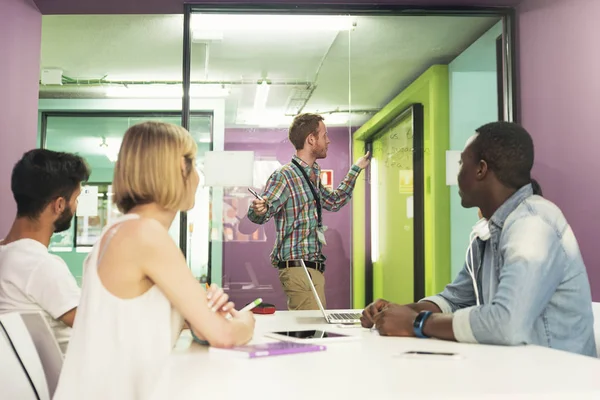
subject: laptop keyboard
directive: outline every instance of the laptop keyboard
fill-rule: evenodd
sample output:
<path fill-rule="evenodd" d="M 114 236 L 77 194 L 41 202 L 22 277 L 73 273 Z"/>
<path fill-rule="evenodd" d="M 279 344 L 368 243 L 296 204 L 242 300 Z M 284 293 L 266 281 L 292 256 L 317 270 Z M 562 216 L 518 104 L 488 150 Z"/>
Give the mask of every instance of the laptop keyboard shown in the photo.
<path fill-rule="evenodd" d="M 331 313 L 330 312 L 329 317 L 336 320 L 355 320 L 360 319 L 361 315 L 360 313 Z"/>

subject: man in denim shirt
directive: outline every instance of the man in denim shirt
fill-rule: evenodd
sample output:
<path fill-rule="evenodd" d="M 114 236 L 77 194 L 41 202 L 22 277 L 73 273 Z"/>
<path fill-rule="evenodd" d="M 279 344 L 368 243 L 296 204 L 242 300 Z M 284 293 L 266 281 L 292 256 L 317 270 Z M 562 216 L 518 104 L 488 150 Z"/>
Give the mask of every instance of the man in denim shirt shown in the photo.
<path fill-rule="evenodd" d="M 576 239 L 562 212 L 550 201 L 533 194 L 530 173 L 534 159 L 533 141 L 527 131 L 517 124 L 502 122 L 494 122 L 480 127 L 461 155 L 461 167 L 458 177 L 459 192 L 464 208 L 479 207 L 489 226 L 490 238 L 485 241 L 478 239 L 473 243 L 473 268 L 479 296 L 478 302 L 471 276 L 466 268 L 439 294 L 405 306 L 390 303 L 384 300 L 377 300 L 363 311 L 362 324 L 365 328 L 375 326 L 381 335 L 431 337 L 462 342 L 504 345 L 533 344 L 596 357 L 589 281 Z"/>

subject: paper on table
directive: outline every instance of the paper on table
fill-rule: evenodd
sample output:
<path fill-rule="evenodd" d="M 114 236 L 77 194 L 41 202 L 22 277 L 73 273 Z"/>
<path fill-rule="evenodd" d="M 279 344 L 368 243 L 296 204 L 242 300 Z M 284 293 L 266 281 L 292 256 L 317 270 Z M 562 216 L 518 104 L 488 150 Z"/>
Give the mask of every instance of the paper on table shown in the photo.
<path fill-rule="evenodd" d="M 457 185 L 457 179 L 458 173 L 460 169 L 460 161 L 461 151 L 452 150 L 448 150 L 446 153 L 446 184 L 449 186 L 453 185 Z"/>
<path fill-rule="evenodd" d="M 254 157 L 254 151 L 213 151 L 205 153 L 204 169 L 205 179 L 204 186 L 219 187 L 234 187 L 238 186 L 245 187 L 253 187 Z"/>
<path fill-rule="evenodd" d="M 81 193 L 78 198 L 78 202 L 76 216 L 98 216 L 98 186 L 82 186 Z"/>

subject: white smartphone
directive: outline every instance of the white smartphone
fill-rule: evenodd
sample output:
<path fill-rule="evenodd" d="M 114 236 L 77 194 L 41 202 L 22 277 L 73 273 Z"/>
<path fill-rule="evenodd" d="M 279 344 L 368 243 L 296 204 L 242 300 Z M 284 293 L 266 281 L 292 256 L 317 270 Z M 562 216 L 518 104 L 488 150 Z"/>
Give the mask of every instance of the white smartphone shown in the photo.
<path fill-rule="evenodd" d="M 259 195 L 258 194 L 258 193 L 251 188 L 248 188 L 248 191 L 256 197 L 257 199 L 262 201 L 264 199 Z"/>

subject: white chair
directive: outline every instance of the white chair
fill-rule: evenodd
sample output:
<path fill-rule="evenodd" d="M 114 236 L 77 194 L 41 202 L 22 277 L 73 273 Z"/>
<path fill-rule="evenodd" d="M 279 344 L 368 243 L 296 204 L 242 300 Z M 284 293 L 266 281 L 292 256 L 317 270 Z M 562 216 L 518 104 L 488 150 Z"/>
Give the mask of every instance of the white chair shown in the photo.
<path fill-rule="evenodd" d="M 50 400 L 49 392 L 41 362 L 34 344 L 22 319 L 19 314 L 13 313 L 0 314 L 0 385 L 3 398 L 20 399 Z M 6 396 L 7 392 L 11 394 Z"/>
<path fill-rule="evenodd" d="M 593 301 L 592 306 L 594 321 L 594 333 L 597 352 L 598 357 L 600 358 L 600 303 L 598 302 L 594 302 Z"/>
<path fill-rule="evenodd" d="M 28 378 L 21 365 L 18 357 L 12 346 L 8 337 L 0 325 L 0 391 L 3 397 L 9 399 L 37 400 L 33 385 Z"/>
<path fill-rule="evenodd" d="M 57 386 L 60 373 L 64 360 L 62 352 L 47 321 L 40 312 L 22 312 L 20 314 L 23 321 L 29 332 L 34 344 L 43 367 L 50 397 L 53 396 Z"/>

